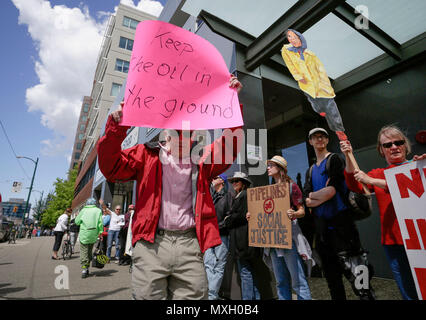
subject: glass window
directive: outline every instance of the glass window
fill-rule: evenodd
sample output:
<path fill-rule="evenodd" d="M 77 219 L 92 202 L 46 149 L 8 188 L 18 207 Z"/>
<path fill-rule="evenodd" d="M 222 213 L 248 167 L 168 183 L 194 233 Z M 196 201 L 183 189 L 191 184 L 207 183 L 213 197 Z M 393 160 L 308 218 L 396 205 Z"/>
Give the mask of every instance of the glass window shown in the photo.
<path fill-rule="evenodd" d="M 88 112 L 89 110 L 89 104 L 85 103 L 83 106 L 83 110 L 84 112 Z"/>
<path fill-rule="evenodd" d="M 126 17 L 123 17 L 123 26 L 129 27 L 130 25 L 130 18 Z"/>
<path fill-rule="evenodd" d="M 113 83 L 112 82 L 111 93 L 110 91 L 110 96 L 115 96 L 113 97 L 117 96 L 120 91 L 122 86 L 121 84 Z"/>
<path fill-rule="evenodd" d="M 85 134 L 81 133 L 79 135 L 79 140 L 83 140 L 84 139 L 84 135 Z"/>
<path fill-rule="evenodd" d="M 85 115 L 83 116 L 82 117 L 81 121 L 84 122 L 88 121 L 87 120 L 87 116 Z"/>
<path fill-rule="evenodd" d="M 80 152 L 76 152 L 74 156 L 75 161 L 76 160 L 79 160 L 80 156 Z"/>
<path fill-rule="evenodd" d="M 82 142 L 81 144 L 80 142 L 76 144 L 76 150 L 81 150 L 82 148 Z"/>
<path fill-rule="evenodd" d="M 278 0 L 258 1 L 236 0 L 231 1 L 227 0 L 204 1 L 196 0 L 186 0 L 181 10 L 195 17 L 197 17 L 202 9 L 246 32 L 256 37 L 257 37 L 262 33 L 273 23 L 279 18 L 298 1 L 296 0 Z"/>
<path fill-rule="evenodd" d="M 133 47 L 133 45 L 134 41 L 130 39 L 124 37 L 120 37 L 119 46 L 121 48 L 126 49 L 132 51 Z"/>
<path fill-rule="evenodd" d="M 132 29 L 136 29 L 137 25 L 140 22 L 138 21 L 128 17 L 124 17 L 123 20 L 123 26 L 124 26 L 128 27 Z"/>
<path fill-rule="evenodd" d="M 408 1 L 396 0 L 389 0 L 385 1 L 377 0 L 348 0 L 347 3 L 351 5 L 354 9 L 358 9 L 369 20 L 401 44 L 426 31 L 426 21 L 424 17 L 426 10 L 426 1 L 422 0 L 412 0 Z"/>
<path fill-rule="evenodd" d="M 115 70 L 118 71 L 126 73 L 128 73 L 129 65 L 129 63 L 130 62 L 119 59 L 116 59 L 116 61 Z"/>
<path fill-rule="evenodd" d="M 307 43 L 307 48 L 315 54 L 323 64 L 327 74 L 330 78 L 334 79 L 352 70 L 384 53 L 384 51 L 380 49 L 357 31 L 338 18 L 338 17 L 331 13 L 303 33 Z"/>
<path fill-rule="evenodd" d="M 288 167 L 288 175 L 296 182 L 301 181 L 302 185 L 303 185 L 305 181 L 305 177 L 306 169 L 309 165 L 307 153 L 307 144 L 304 142 L 297 145 L 292 146 L 281 150 L 283 156 L 287 161 L 290 165 Z"/>
<path fill-rule="evenodd" d="M 81 124 L 80 127 L 80 131 L 84 131 L 85 129 L 85 124 Z"/>

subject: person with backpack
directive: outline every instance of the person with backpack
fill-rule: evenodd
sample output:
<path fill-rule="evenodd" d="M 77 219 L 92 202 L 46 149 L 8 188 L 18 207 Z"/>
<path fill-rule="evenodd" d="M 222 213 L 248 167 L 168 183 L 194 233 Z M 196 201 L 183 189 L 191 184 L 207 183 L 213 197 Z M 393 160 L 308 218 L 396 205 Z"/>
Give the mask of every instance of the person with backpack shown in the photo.
<path fill-rule="evenodd" d="M 377 141 L 377 150 L 381 157 L 385 158 L 388 165 L 387 168 L 377 168 L 365 173 L 355 168 L 350 161 L 346 160 L 346 165 L 344 173 L 346 182 L 349 188 L 354 191 L 360 193 L 364 191 L 361 183 L 367 186 L 369 190 L 375 193 L 380 213 L 381 229 L 381 241 L 395 279 L 404 300 L 414 300 L 418 299 L 415 285 L 406 253 L 402 236 L 389 190 L 385 179 L 384 170 L 404 164 L 412 160 L 407 160 L 407 156 L 411 151 L 411 145 L 409 140 L 403 132 L 396 126 L 390 125 L 382 128 L 378 134 Z M 349 152 L 352 152 L 352 147 L 349 140 L 340 142 L 341 150 L 346 157 Z M 426 153 L 420 156 L 414 155 L 413 161 L 421 160 L 426 158 Z"/>
<path fill-rule="evenodd" d="M 339 155 L 331 153 L 327 149 L 329 138 L 328 132 L 322 128 L 313 128 L 308 135 L 309 143 L 314 149 L 316 156 L 316 162 L 307 170 L 304 192 L 306 206 L 311 209 L 314 216 L 315 228 L 315 245 L 321 261 L 321 266 L 333 300 L 346 300 L 346 295 L 342 277 L 343 274 L 349 281 L 355 294 L 362 300 L 375 300 L 375 294 L 370 282 L 373 274 L 372 266 L 368 262 L 366 253 L 361 244 L 358 230 L 354 222 L 353 216 L 346 200 L 347 190 L 343 173 L 345 165 L 343 160 Z M 359 285 L 356 281 L 358 275 L 357 269 L 367 272 L 368 284 Z M 359 268 L 361 265 L 366 268 Z"/>

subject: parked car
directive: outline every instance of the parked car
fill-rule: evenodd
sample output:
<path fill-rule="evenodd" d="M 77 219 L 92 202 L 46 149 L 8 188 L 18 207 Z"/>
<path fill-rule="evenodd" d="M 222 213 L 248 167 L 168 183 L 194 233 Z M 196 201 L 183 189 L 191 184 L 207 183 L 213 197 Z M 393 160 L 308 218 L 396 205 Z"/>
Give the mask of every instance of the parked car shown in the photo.
<path fill-rule="evenodd" d="M 3 242 L 8 240 L 13 224 L 14 223 L 10 221 L 6 218 L 4 216 L 1 220 L 0 229 L 0 242 Z"/>

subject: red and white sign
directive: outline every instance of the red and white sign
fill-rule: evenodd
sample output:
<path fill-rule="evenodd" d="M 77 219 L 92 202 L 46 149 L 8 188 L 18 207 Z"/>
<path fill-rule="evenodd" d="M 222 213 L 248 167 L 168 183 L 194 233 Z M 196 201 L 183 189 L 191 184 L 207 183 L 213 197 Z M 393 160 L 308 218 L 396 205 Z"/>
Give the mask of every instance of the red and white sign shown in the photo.
<path fill-rule="evenodd" d="M 416 161 L 400 166 L 389 169 L 384 172 L 400 228 L 406 251 L 415 283 L 419 299 L 426 300 L 426 191 L 426 160 Z"/>
<path fill-rule="evenodd" d="M 237 90 L 229 87 L 230 74 L 223 58 L 219 51 L 210 43 L 201 37 L 189 31 L 165 22 L 148 20 L 139 23 L 136 30 L 126 86 L 122 125 L 158 128 L 181 129 L 208 129 L 237 127 L 243 125 Z M 188 124 L 189 128 L 183 128 L 183 122 Z"/>

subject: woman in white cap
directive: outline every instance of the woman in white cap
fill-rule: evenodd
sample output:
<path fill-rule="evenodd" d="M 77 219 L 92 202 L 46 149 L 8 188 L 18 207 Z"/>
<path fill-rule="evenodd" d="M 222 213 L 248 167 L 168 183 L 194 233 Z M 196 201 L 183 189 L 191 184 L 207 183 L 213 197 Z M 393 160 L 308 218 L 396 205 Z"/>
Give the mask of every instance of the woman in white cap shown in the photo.
<path fill-rule="evenodd" d="M 311 250 L 307 241 L 302 234 L 296 220 L 305 216 L 303 204 L 303 198 L 301 190 L 298 186 L 287 174 L 287 161 L 281 156 L 276 155 L 267 161 L 267 170 L 268 176 L 272 177 L 275 183 L 283 183 L 288 184 L 290 192 L 290 208 L 287 212 L 288 216 L 292 221 L 292 249 L 268 248 L 264 248 L 264 261 L 272 270 L 275 276 L 278 296 L 279 300 L 292 300 L 292 288 L 296 294 L 298 300 L 311 300 L 311 295 L 304 269 L 302 257 L 313 266 L 314 261 L 311 257 Z M 250 213 L 247 213 L 247 219 L 250 219 Z"/>

